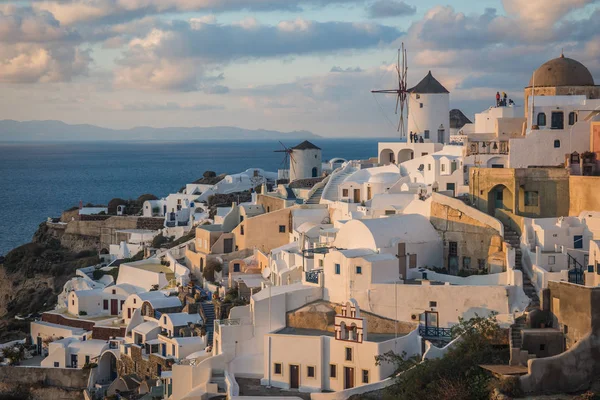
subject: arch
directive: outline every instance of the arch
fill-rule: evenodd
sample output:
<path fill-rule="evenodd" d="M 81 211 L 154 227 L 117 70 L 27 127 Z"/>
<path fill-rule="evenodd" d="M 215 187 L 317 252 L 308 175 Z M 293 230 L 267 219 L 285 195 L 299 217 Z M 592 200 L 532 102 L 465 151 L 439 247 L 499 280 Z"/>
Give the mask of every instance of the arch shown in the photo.
<path fill-rule="evenodd" d="M 330 160 L 329 162 L 331 165 L 336 164 L 341 164 L 347 162 L 347 160 L 343 158 L 338 157 Z"/>
<path fill-rule="evenodd" d="M 357 341 L 358 340 L 357 333 L 357 327 L 356 323 L 353 322 L 350 326 L 348 330 L 349 335 L 348 339 L 353 341 Z"/>
<path fill-rule="evenodd" d="M 314 178 L 318 176 L 318 169 L 317 167 L 313 167 L 311 173 L 312 177 Z"/>
<path fill-rule="evenodd" d="M 499 184 L 490 189 L 488 193 L 488 214 L 494 216 L 496 209 L 501 209 L 509 211 L 513 211 L 514 198 L 514 194 L 503 184 Z"/>
<path fill-rule="evenodd" d="M 340 324 L 340 338 L 341 340 L 345 340 L 347 339 L 346 334 L 347 334 L 346 325 L 344 321 L 343 320 Z"/>
<path fill-rule="evenodd" d="M 106 255 L 110 254 L 109 250 L 105 248 L 102 248 L 100 252 L 101 255 Z"/>
<path fill-rule="evenodd" d="M 383 149 L 380 154 L 379 160 L 381 164 L 387 164 L 392 163 L 392 164 L 396 162 L 395 159 L 393 150 L 389 149 Z"/>
<path fill-rule="evenodd" d="M 398 154 L 398 163 L 400 164 L 406 161 L 412 160 L 414 157 L 414 153 L 412 149 L 402 149 L 404 150 L 400 150 Z"/>
<path fill-rule="evenodd" d="M 99 358 L 96 376 L 96 382 L 104 385 L 112 382 L 117 379 L 118 375 L 117 364 L 117 358 L 112 350 L 105 350 Z"/>
<path fill-rule="evenodd" d="M 546 126 L 546 114 L 542 112 L 537 114 L 537 125 L 540 126 Z"/>

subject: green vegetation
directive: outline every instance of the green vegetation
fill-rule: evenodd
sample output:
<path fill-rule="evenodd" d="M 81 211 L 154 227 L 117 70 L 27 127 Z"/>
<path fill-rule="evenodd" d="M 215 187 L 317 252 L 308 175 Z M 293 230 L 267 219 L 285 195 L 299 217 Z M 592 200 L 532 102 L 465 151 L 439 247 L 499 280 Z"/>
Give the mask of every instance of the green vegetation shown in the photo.
<path fill-rule="evenodd" d="M 116 283 L 117 279 L 119 270 L 118 266 L 107 271 L 99 269 L 94 270 L 93 273 L 93 278 L 94 280 L 98 280 L 102 278 L 102 276 L 107 275 L 111 275 Z"/>
<path fill-rule="evenodd" d="M 494 314 L 486 318 L 477 316 L 468 320 L 460 319 L 459 324 L 452 328 L 453 339 L 461 335 L 461 340 L 442 358 L 420 362 L 416 359 L 406 358 L 406 354 L 399 355 L 392 352 L 385 353 L 376 357 L 377 364 L 388 362 L 394 363 L 397 373 L 403 372 L 397 376 L 395 384 L 384 392 L 381 398 L 399 400 L 436 399 L 459 400 L 467 399 L 480 400 L 489 399 L 492 388 L 492 379 L 487 372 L 480 368 L 480 364 L 506 364 L 508 360 L 508 351 L 506 346 L 497 346 L 505 333 L 500 329 Z M 511 392 L 518 393 L 518 388 L 512 387 Z"/>
<path fill-rule="evenodd" d="M 205 266 L 202 272 L 203 278 L 210 282 L 214 282 L 215 280 L 215 272 L 221 272 L 222 270 L 222 264 L 217 261 L 213 259 L 211 259 L 207 261 Z"/>

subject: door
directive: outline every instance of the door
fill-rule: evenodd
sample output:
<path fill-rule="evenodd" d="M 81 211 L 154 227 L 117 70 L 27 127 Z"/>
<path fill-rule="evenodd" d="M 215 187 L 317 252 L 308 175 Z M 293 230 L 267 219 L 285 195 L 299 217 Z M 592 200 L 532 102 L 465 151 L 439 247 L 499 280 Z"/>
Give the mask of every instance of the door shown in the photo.
<path fill-rule="evenodd" d="M 133 309 L 129 308 L 127 310 L 128 319 L 131 319 L 131 310 Z"/>
<path fill-rule="evenodd" d="M 438 312 L 425 311 L 425 323 L 426 327 L 437 328 L 439 327 L 438 314 Z"/>
<path fill-rule="evenodd" d="M 498 188 L 495 192 L 495 208 L 498 209 L 502 209 L 504 208 L 503 197 L 503 190 L 502 188 Z"/>
<path fill-rule="evenodd" d="M 118 315 L 118 299 L 111 299 L 111 315 Z"/>
<path fill-rule="evenodd" d="M 349 389 L 354 387 L 354 368 L 350 367 L 344 367 L 344 389 Z"/>
<path fill-rule="evenodd" d="M 72 354 L 71 357 L 71 367 L 73 368 L 77 368 L 77 356 L 76 354 Z"/>
<path fill-rule="evenodd" d="M 448 191 L 452 191 L 452 195 L 454 198 L 455 192 L 455 183 L 447 183 L 446 186 L 446 190 Z"/>
<path fill-rule="evenodd" d="M 399 275 L 400 279 L 406 279 L 407 275 L 407 265 L 406 260 L 405 243 L 398 243 L 398 251 L 397 255 L 399 262 Z"/>
<path fill-rule="evenodd" d="M 293 389 L 298 389 L 299 387 L 299 366 L 297 365 L 290 365 L 290 388 Z"/>
<path fill-rule="evenodd" d="M 354 189 L 353 193 L 354 195 L 354 203 L 359 203 L 360 201 L 360 189 Z"/>
<path fill-rule="evenodd" d="M 449 255 L 448 262 L 448 270 L 451 275 L 456 275 L 458 274 L 459 264 L 458 256 L 454 255 Z"/>
<path fill-rule="evenodd" d="M 438 143 L 444 143 L 445 130 L 443 129 L 439 129 L 438 132 Z"/>
<path fill-rule="evenodd" d="M 416 268 L 417 266 L 417 254 L 410 254 L 409 257 L 409 268 Z"/>
<path fill-rule="evenodd" d="M 42 338 L 38 336 L 36 339 L 37 349 L 38 354 L 42 355 L 42 351 L 43 345 Z"/>
<path fill-rule="evenodd" d="M 372 196 L 372 188 L 369 186 L 367 189 L 367 200 L 371 200 Z"/>
<path fill-rule="evenodd" d="M 562 112 L 552 112 L 551 117 L 551 128 L 554 129 L 564 129 L 564 113 Z"/>
<path fill-rule="evenodd" d="M 233 239 L 229 238 L 228 239 L 224 239 L 224 253 L 231 253 L 233 250 Z"/>
<path fill-rule="evenodd" d="M 318 173 L 318 170 L 315 166 L 312 170 L 312 176 L 313 178 L 317 177 Z"/>

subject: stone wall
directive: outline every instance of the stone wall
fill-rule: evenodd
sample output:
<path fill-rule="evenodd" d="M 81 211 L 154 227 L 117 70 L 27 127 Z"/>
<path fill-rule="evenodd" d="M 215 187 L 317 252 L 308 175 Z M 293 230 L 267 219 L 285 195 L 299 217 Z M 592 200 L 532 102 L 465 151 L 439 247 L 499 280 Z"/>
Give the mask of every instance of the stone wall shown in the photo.
<path fill-rule="evenodd" d="M 89 371 L 78 369 L 46 368 L 30 367 L 18 367 L 0 366 L 0 397 L 5 394 L 14 393 L 18 393 L 24 397 L 29 395 L 32 400 L 77 400 L 83 397 L 82 392 L 87 386 L 89 375 Z"/>
<path fill-rule="evenodd" d="M 488 256 L 497 253 L 502 252 L 502 243 L 503 239 L 498 230 L 476 218 L 448 205 L 439 203 L 434 200 L 431 204 L 431 213 L 430 220 L 432 224 L 441 236 L 444 243 L 444 266 L 450 273 L 455 274 L 461 269 L 477 270 L 480 259 L 486 266 Z M 449 267 L 449 242 L 457 242 L 458 270 L 452 270 Z M 479 211 L 473 209 L 474 213 L 479 213 Z"/>
<path fill-rule="evenodd" d="M 50 323 L 68 326 L 78 328 L 84 329 L 88 331 L 92 331 L 96 323 L 92 321 L 83 320 L 72 318 L 67 318 L 62 315 L 53 313 L 42 313 L 42 321 Z"/>
<path fill-rule="evenodd" d="M 578 216 L 583 211 L 600 211 L 600 196 L 598 196 L 598 188 L 600 188 L 600 177 L 590 176 L 569 176 L 569 216 Z"/>
<path fill-rule="evenodd" d="M 334 332 L 334 318 L 336 314 L 341 314 L 342 305 L 332 303 L 325 301 L 317 301 L 293 311 L 288 312 L 286 316 L 286 325 L 290 327 L 305 329 L 316 329 L 325 331 Z M 418 322 L 413 323 L 400 321 L 396 323 L 394 320 L 378 316 L 361 310 L 361 316 L 367 321 L 367 333 L 395 333 L 397 328 L 399 334 L 406 334 L 411 332 L 418 326 Z"/>
<path fill-rule="evenodd" d="M 92 332 L 92 338 L 102 340 L 108 340 L 114 337 L 125 337 L 126 331 L 125 327 L 118 328 L 110 327 L 94 326 Z"/>
<path fill-rule="evenodd" d="M 117 368 L 119 376 L 123 376 L 131 374 L 135 374 L 144 379 L 159 379 L 160 377 L 158 373 L 158 365 L 161 365 L 161 371 L 170 371 L 175 360 L 171 359 L 165 358 L 157 354 L 142 355 L 142 347 L 136 345 L 132 345 L 129 348 L 129 354 L 122 354 L 117 363 Z"/>

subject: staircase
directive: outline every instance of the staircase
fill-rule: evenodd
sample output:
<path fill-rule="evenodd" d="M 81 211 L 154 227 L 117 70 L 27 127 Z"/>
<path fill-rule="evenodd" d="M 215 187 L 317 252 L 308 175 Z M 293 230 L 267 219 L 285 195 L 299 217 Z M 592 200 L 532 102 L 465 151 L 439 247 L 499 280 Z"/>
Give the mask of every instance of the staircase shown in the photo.
<path fill-rule="evenodd" d="M 504 240 L 509 243 L 511 247 L 515 249 L 515 268 L 522 272 L 523 280 L 523 289 L 526 295 L 531 299 L 530 303 L 526 309 L 526 311 L 530 311 L 534 309 L 539 308 L 540 304 L 539 295 L 538 297 L 537 291 L 531 282 L 528 274 L 523 270 L 522 261 L 522 251 L 520 247 L 520 238 L 518 234 L 508 226 L 504 225 Z"/>
<path fill-rule="evenodd" d="M 314 193 L 309 197 L 305 203 L 306 204 L 319 204 L 321 199 L 322 194 L 324 190 L 324 187 L 318 187 L 320 188 L 316 189 Z"/>
<path fill-rule="evenodd" d="M 522 344 L 522 330 L 526 328 L 526 317 L 523 315 L 516 319 L 514 324 L 510 328 L 510 348 L 516 348 L 520 349 Z"/>
<path fill-rule="evenodd" d="M 218 389 L 217 393 L 226 393 L 226 388 L 227 390 L 224 373 L 223 371 L 216 370 L 212 369 L 212 375 L 210 381 L 211 384 L 216 384 Z"/>
<path fill-rule="evenodd" d="M 337 174 L 333 176 L 325 187 L 322 198 L 330 201 L 334 202 L 339 200 L 339 185 L 344 182 L 346 178 L 358 170 L 358 168 L 351 166 L 347 166 Z"/>
<path fill-rule="evenodd" d="M 204 321 L 207 335 L 207 345 L 213 343 L 214 327 L 215 313 L 214 304 L 210 301 L 206 301 L 201 304 L 202 308 L 204 312 L 205 318 L 206 316 L 206 321 Z"/>

